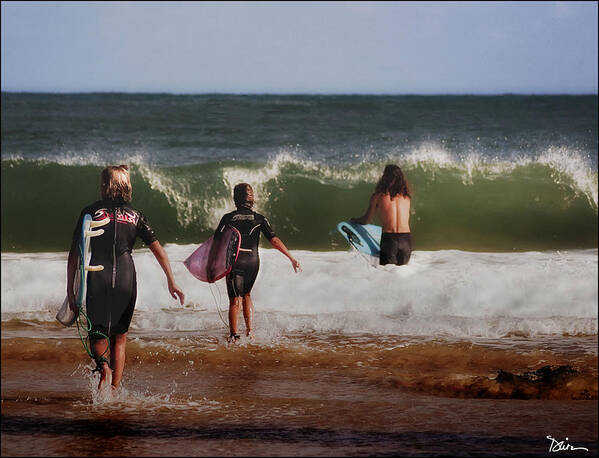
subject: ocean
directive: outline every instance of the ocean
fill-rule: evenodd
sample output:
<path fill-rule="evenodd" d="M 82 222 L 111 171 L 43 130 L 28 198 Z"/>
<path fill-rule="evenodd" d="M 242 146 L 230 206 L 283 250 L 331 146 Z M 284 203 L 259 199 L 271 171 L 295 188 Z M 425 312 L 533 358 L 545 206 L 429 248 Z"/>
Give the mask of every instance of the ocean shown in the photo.
<path fill-rule="evenodd" d="M 1 93 L 2 150 L 1 195 L 2 456 L 321 456 L 370 455 L 542 456 L 557 442 L 589 450 L 570 450 L 570 454 L 597 455 L 598 375 L 598 212 L 597 199 L 598 117 L 597 96 L 434 96 L 298 95 L 42 94 Z M 62 327 L 54 317 L 65 296 L 67 249 L 81 208 L 99 198 L 99 173 L 110 164 L 129 164 L 132 176 L 133 205 L 145 214 L 168 253 L 176 280 L 187 296 L 183 307 L 169 296 L 164 275 L 148 248 L 139 241 L 134 252 L 138 283 L 137 305 L 129 334 L 123 386 L 114 397 L 96 390 L 97 376 L 75 329 Z M 212 234 L 223 213 L 233 210 L 232 188 L 241 181 L 254 186 L 257 211 L 263 214 L 303 267 L 296 275 L 287 259 L 262 240 L 260 272 L 252 292 L 255 308 L 255 338 L 234 345 L 226 343 L 228 299 L 223 281 L 210 285 L 195 280 L 182 261 Z M 351 249 L 336 230 L 336 223 L 364 213 L 376 182 L 387 163 L 400 164 L 414 190 L 410 222 L 414 250 L 408 266 L 383 266 Z"/>

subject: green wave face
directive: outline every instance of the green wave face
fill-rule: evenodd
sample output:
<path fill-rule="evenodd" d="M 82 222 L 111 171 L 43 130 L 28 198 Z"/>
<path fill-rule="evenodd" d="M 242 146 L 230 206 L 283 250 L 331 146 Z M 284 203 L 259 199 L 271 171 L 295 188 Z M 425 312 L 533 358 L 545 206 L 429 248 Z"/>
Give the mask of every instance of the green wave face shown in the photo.
<path fill-rule="evenodd" d="M 462 162 L 403 158 L 395 161 L 405 170 L 414 192 L 410 222 L 415 250 L 454 249 L 480 251 L 544 250 L 597 247 L 597 172 L 585 166 L 573 166 L 576 158 L 549 154 L 540 158 L 515 162 L 484 162 L 474 159 Z M 297 159 L 285 153 L 266 163 L 227 161 L 169 167 L 147 164 L 135 160 L 131 163 L 134 206 L 145 213 L 162 243 L 197 244 L 209 237 L 223 214 L 233 209 L 232 189 L 238 182 L 248 182 L 255 188 L 256 210 L 266 215 L 277 233 L 290 248 L 310 250 L 347 250 L 348 246 L 334 228 L 338 222 L 364 213 L 371 193 L 386 161 L 336 165 Z M 98 165 L 61 163 L 36 160 L 9 159 L 2 161 L 2 251 L 63 251 L 68 249 L 78 215 L 83 207 L 99 198 L 99 178 L 102 167 Z"/>

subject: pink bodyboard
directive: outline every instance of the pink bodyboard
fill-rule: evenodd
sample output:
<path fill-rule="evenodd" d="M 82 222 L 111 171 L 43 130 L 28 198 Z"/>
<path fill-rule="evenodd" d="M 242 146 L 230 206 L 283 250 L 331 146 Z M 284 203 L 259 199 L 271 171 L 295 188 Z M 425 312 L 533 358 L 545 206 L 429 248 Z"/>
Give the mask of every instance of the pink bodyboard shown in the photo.
<path fill-rule="evenodd" d="M 219 236 L 217 240 L 213 235 L 199 246 L 184 262 L 184 264 L 193 276 L 202 281 L 212 283 L 224 277 L 231 271 L 239 253 L 241 240 L 241 236 L 238 230 L 232 227 L 227 227 Z M 213 262 L 209 265 L 208 261 L 210 253 L 214 248 Z"/>

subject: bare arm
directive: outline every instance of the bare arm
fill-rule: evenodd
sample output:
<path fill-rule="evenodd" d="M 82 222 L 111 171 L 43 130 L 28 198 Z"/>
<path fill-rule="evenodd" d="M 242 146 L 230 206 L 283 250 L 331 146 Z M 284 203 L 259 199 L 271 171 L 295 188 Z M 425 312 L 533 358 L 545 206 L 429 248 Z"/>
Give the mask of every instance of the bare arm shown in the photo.
<path fill-rule="evenodd" d="M 374 218 L 377 205 L 377 194 L 372 194 L 369 202 L 369 206 L 365 214 L 358 218 L 351 218 L 350 221 L 351 222 L 359 224 L 369 224 Z"/>
<path fill-rule="evenodd" d="M 281 240 L 277 237 L 273 237 L 270 241 L 271 245 L 276 249 L 283 253 L 284 255 L 288 257 L 292 264 L 295 271 L 296 272 L 301 269 L 299 262 L 293 257 L 287 248 Z"/>
<path fill-rule="evenodd" d="M 78 261 L 79 254 L 78 253 L 78 246 L 77 241 L 73 240 L 70 251 L 69 251 L 67 267 L 67 296 L 70 308 L 74 311 L 77 312 L 77 307 L 75 303 L 76 299 L 73 290 L 74 282 Z"/>
<path fill-rule="evenodd" d="M 166 252 L 159 242 L 160 241 L 155 241 L 149 245 L 149 247 L 159 263 L 166 275 L 167 279 L 169 292 L 173 298 L 177 299 L 178 298 L 182 306 L 184 302 L 184 294 L 176 284 L 172 273 L 169 260 Z"/>

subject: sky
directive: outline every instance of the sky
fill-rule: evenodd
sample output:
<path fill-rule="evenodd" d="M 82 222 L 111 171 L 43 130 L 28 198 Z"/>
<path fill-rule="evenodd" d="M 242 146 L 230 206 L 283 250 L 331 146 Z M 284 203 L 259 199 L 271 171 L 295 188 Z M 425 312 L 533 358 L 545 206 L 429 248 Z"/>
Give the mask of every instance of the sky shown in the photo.
<path fill-rule="evenodd" d="M 66 92 L 266 93 L 353 94 L 475 94 L 521 93 L 526 94 L 598 94 L 598 2 L 51 2 L 31 2 L 1 1 L 1 87 L 3 91 Z"/>

